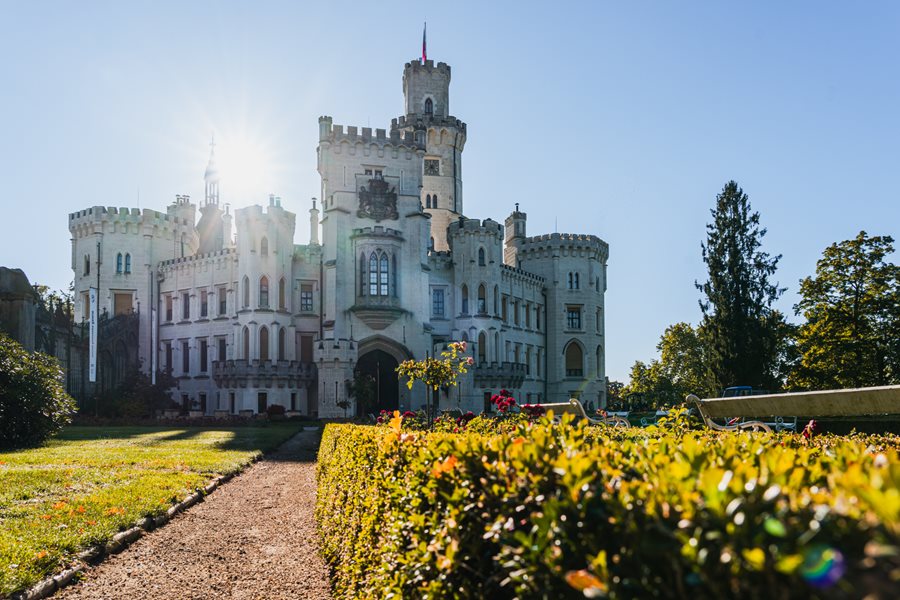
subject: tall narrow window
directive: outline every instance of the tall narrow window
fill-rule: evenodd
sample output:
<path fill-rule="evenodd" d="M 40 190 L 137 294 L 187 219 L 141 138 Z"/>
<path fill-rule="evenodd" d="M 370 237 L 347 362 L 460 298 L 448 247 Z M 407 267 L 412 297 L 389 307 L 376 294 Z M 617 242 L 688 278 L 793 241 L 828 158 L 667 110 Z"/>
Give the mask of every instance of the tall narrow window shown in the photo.
<path fill-rule="evenodd" d="M 185 374 L 189 373 L 190 367 L 190 358 L 189 343 L 186 341 L 182 341 L 182 372 Z"/>
<path fill-rule="evenodd" d="M 580 346 L 575 341 L 570 342 L 565 351 L 565 360 L 566 376 L 583 376 L 583 353 Z"/>
<path fill-rule="evenodd" d="M 279 281 L 279 310 L 286 310 L 286 288 L 285 279 L 282 277 Z"/>
<path fill-rule="evenodd" d="M 434 194 L 432 197 L 432 208 L 437 209 L 438 207 L 438 198 L 437 194 Z"/>
<path fill-rule="evenodd" d="M 378 260 L 377 255 L 373 252 L 370 257 L 369 262 L 369 294 L 372 296 L 378 296 Z"/>
<path fill-rule="evenodd" d="M 269 308 L 269 285 L 268 278 L 264 276 L 260 278 L 259 289 L 259 308 Z"/>
<path fill-rule="evenodd" d="M 391 261 L 391 296 L 397 297 L 397 281 L 398 277 L 397 260 L 397 256 L 392 254 Z"/>
<path fill-rule="evenodd" d="M 281 361 L 285 360 L 285 328 L 280 326 L 278 336 L 278 360 Z"/>
<path fill-rule="evenodd" d="M 200 308 L 200 315 L 203 319 L 208 316 L 208 292 L 204 290 L 201 291 Z"/>
<path fill-rule="evenodd" d="M 574 289 L 580 289 L 580 286 L 579 273 L 575 272 L 574 275 Z"/>
<path fill-rule="evenodd" d="M 486 314 L 486 294 L 485 287 L 482 283 L 478 288 L 477 309 L 478 314 L 482 315 Z"/>
<path fill-rule="evenodd" d="M 429 210 L 432 206 L 431 200 L 431 196 L 432 195 L 428 194 L 426 196 L 426 208 L 429 208 Z"/>
<path fill-rule="evenodd" d="M 169 375 L 171 375 L 173 368 L 173 352 L 172 345 L 170 341 L 164 342 L 165 364 L 165 372 Z"/>
<path fill-rule="evenodd" d="M 479 333 L 478 340 L 478 359 L 480 365 L 486 362 L 487 352 L 486 336 L 483 331 Z"/>
<path fill-rule="evenodd" d="M 227 308 L 227 295 L 226 288 L 220 287 L 218 290 L 218 295 L 219 307 L 218 314 L 223 316 L 226 312 Z"/>
<path fill-rule="evenodd" d="M 485 253 L 484 248 L 479 248 L 478 251 L 478 265 L 481 266 L 485 266 Z"/>
<path fill-rule="evenodd" d="M 225 361 L 227 352 L 226 351 L 226 337 L 220 337 L 217 341 L 218 346 L 217 351 L 217 361 Z"/>
<path fill-rule="evenodd" d="M 389 277 L 389 260 L 386 254 L 382 254 L 380 262 L 380 294 L 384 297 L 389 295 L 388 287 Z"/>
<path fill-rule="evenodd" d="M 116 259 L 116 273 L 120 275 L 123 271 L 123 257 L 122 253 L 118 253 Z"/>
<path fill-rule="evenodd" d="M 464 284 L 461 289 L 461 314 L 468 314 L 468 287 Z"/>
<path fill-rule="evenodd" d="M 366 277 L 366 264 L 367 262 L 364 253 L 361 253 L 359 259 L 360 278 L 359 283 L 359 293 L 362 297 L 366 295 L 367 282 Z"/>
<path fill-rule="evenodd" d="M 426 115 L 432 115 L 433 113 L 433 102 L 431 98 L 426 98 L 425 103 L 424 110 Z"/>
<path fill-rule="evenodd" d="M 206 373 L 208 369 L 208 341 L 205 339 L 200 339 L 200 372 Z"/>
<path fill-rule="evenodd" d="M 182 305 L 182 319 L 186 320 L 190 318 L 190 293 L 186 292 L 182 294 L 183 307 Z"/>
<path fill-rule="evenodd" d="M 265 326 L 261 326 L 259 333 L 259 357 L 260 361 L 265 361 L 269 360 L 269 329 Z"/>
<path fill-rule="evenodd" d="M 260 253 L 263 257 L 268 255 L 268 242 L 267 237 L 264 236 L 261 240 L 260 245 Z"/>
<path fill-rule="evenodd" d="M 313 312 L 313 288 L 311 284 L 301 284 L 300 301 L 301 307 L 300 305 L 301 312 Z"/>
<path fill-rule="evenodd" d="M 444 290 L 436 288 L 432 290 L 432 312 L 433 316 L 440 317 L 444 317 Z"/>
<path fill-rule="evenodd" d="M 243 279 L 243 308 L 248 308 L 250 304 L 250 288 L 249 279 L 246 275 Z"/>
<path fill-rule="evenodd" d="M 84 256 L 83 267 L 83 275 L 89 275 L 90 273 L 90 258 L 89 254 Z"/>
<path fill-rule="evenodd" d="M 165 312 L 166 322 L 171 322 L 173 319 L 173 296 L 170 294 L 165 296 Z"/>
<path fill-rule="evenodd" d="M 131 257 L 130 253 L 126 253 L 125 256 L 125 261 L 124 270 L 125 274 L 129 274 L 132 272 L 131 263 Z"/>
<path fill-rule="evenodd" d="M 249 329 L 246 325 L 243 329 L 242 339 L 243 337 L 243 360 L 250 360 L 250 334 Z"/>

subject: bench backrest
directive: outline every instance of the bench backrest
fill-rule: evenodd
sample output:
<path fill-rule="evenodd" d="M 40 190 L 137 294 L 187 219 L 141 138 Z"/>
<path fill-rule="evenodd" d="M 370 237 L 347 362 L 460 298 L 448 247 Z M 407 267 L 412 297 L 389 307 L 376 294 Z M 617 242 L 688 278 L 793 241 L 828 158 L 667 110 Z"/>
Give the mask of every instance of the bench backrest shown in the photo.
<path fill-rule="evenodd" d="M 577 417 L 587 417 L 587 416 L 581 404 L 576 400 L 570 400 L 569 402 L 561 403 L 545 403 L 540 406 L 546 411 L 553 411 L 554 416 L 558 417 L 564 414 L 571 414 Z"/>
<path fill-rule="evenodd" d="M 711 398 L 701 400 L 703 411 L 710 418 L 747 417 L 803 416 L 808 417 L 849 416 L 859 416 L 889 414 L 900 414 L 900 385 L 852 389 L 819 391 L 721 398 Z"/>

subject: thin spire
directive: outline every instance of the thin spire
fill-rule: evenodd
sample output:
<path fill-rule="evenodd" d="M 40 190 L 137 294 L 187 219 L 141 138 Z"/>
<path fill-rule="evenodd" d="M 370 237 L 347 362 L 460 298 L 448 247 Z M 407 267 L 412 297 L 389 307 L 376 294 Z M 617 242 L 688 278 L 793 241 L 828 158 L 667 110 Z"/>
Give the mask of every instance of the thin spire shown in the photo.
<path fill-rule="evenodd" d="M 427 22 L 423 22 L 423 29 L 422 52 L 422 63 L 424 64 L 427 60 L 427 44 L 426 40 L 427 28 Z"/>

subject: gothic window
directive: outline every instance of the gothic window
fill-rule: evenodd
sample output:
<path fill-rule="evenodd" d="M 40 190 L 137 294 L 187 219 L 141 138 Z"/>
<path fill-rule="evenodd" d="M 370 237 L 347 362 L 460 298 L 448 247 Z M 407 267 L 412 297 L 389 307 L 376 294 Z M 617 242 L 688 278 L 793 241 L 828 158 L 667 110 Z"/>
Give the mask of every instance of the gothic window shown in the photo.
<path fill-rule="evenodd" d="M 500 349 L 500 340 L 499 333 L 495 332 L 494 337 L 495 360 L 499 363 L 501 362 Z"/>
<path fill-rule="evenodd" d="M 226 312 L 227 308 L 227 295 L 226 288 L 220 287 L 218 290 L 218 295 L 219 305 L 218 314 L 223 316 Z"/>
<path fill-rule="evenodd" d="M 269 308 L 269 282 L 267 277 L 263 276 L 260 280 L 259 285 L 259 299 L 258 304 L 259 308 Z"/>
<path fill-rule="evenodd" d="M 126 253 L 125 256 L 125 261 L 124 270 L 125 274 L 129 274 L 132 272 L 131 265 L 131 257 L 130 253 Z"/>
<path fill-rule="evenodd" d="M 478 252 L 478 265 L 481 266 L 485 266 L 485 253 L 484 248 L 479 247 Z"/>
<path fill-rule="evenodd" d="M 389 295 L 388 285 L 389 279 L 389 260 L 386 254 L 382 253 L 380 261 L 380 272 L 379 276 L 380 282 L 380 295 L 385 296 Z"/>
<path fill-rule="evenodd" d="M 432 289 L 432 312 L 433 316 L 440 317 L 444 316 L 444 289 Z"/>
<path fill-rule="evenodd" d="M 391 259 L 392 263 L 392 273 L 391 271 L 392 281 L 391 283 L 392 287 L 392 291 L 391 295 L 394 297 L 397 297 L 397 282 L 398 274 L 397 263 L 397 259 L 396 255 L 392 255 Z"/>
<path fill-rule="evenodd" d="M 483 331 L 479 333 L 478 340 L 478 359 L 480 365 L 486 362 L 487 353 L 486 342 L 486 336 Z"/>
<path fill-rule="evenodd" d="M 278 360 L 281 361 L 285 360 L 285 328 L 280 326 L 278 336 Z"/>
<path fill-rule="evenodd" d="M 366 261 L 365 254 L 361 253 L 359 258 L 360 272 L 359 294 L 362 296 L 366 295 L 366 287 L 367 283 L 366 278 Z"/>
<path fill-rule="evenodd" d="M 182 309 L 182 319 L 186 320 L 190 318 L 190 294 L 186 292 L 182 294 L 182 300 L 183 304 Z"/>
<path fill-rule="evenodd" d="M 582 327 L 582 323 L 581 306 L 567 306 L 566 311 L 566 321 L 567 329 L 574 330 L 580 330 Z"/>
<path fill-rule="evenodd" d="M 208 371 L 208 342 L 206 339 L 202 339 L 199 341 L 200 347 L 200 372 L 204 372 L 204 373 Z"/>
<path fill-rule="evenodd" d="M 165 302 L 165 310 L 166 322 L 171 322 L 173 319 L 173 296 L 170 294 L 166 295 Z"/>
<path fill-rule="evenodd" d="M 439 159 L 424 159 L 424 174 L 431 176 L 439 176 Z"/>
<path fill-rule="evenodd" d="M 568 276 L 567 285 L 568 289 L 573 289 L 573 273 L 569 271 Z"/>
<path fill-rule="evenodd" d="M 313 312 L 313 288 L 311 284 L 301 284 L 300 301 L 300 307 L 302 312 Z"/>
<path fill-rule="evenodd" d="M 438 207 L 438 198 L 437 194 L 434 194 L 432 197 L 432 208 L 437 209 Z"/>
<path fill-rule="evenodd" d="M 203 319 L 208 316 L 208 292 L 205 290 L 201 291 L 200 306 L 200 315 Z"/>
<path fill-rule="evenodd" d="M 573 377 L 578 377 L 583 376 L 583 353 L 581 348 L 578 343 L 573 340 L 567 345 L 565 352 L 565 362 L 566 376 Z"/>
<path fill-rule="evenodd" d="M 429 210 L 432 206 L 431 200 L 431 196 L 432 195 L 428 194 L 426 196 L 426 208 L 429 208 Z"/>
<path fill-rule="evenodd" d="M 468 314 L 468 287 L 464 284 L 461 289 L 461 314 Z"/>
<path fill-rule="evenodd" d="M 267 326 L 261 326 L 259 333 L 259 361 L 265 361 L 269 360 L 269 332 Z"/>
<path fill-rule="evenodd" d="M 90 258 L 89 254 L 84 256 L 83 267 L 83 275 L 89 275 L 90 273 Z"/>
<path fill-rule="evenodd" d="M 118 253 L 116 259 L 116 272 L 117 274 L 121 274 L 123 269 L 123 255 L 120 253 Z"/>
<path fill-rule="evenodd" d="M 376 253 L 374 252 L 370 255 L 369 264 L 369 295 L 374 296 L 378 296 L 378 259 Z"/>
<path fill-rule="evenodd" d="M 432 115 L 433 113 L 433 102 L 431 98 L 427 98 L 425 101 L 424 110 L 425 114 L 428 115 Z"/>
<path fill-rule="evenodd" d="M 267 237 L 263 237 L 260 243 L 260 253 L 263 257 L 268 255 L 268 242 Z"/>
<path fill-rule="evenodd" d="M 243 308 L 248 308 L 250 304 L 250 290 L 249 279 L 246 275 L 243 279 Z"/>
<path fill-rule="evenodd" d="M 286 289 L 285 279 L 282 277 L 279 282 L 279 303 L 278 305 L 280 310 L 286 310 Z"/>
<path fill-rule="evenodd" d="M 499 316 L 499 287 L 495 284 L 493 294 L 493 312 L 494 316 Z"/>
<path fill-rule="evenodd" d="M 189 342 L 183 340 L 182 345 L 182 372 L 185 374 L 189 373 L 190 369 L 190 357 Z"/>
<path fill-rule="evenodd" d="M 574 289 L 580 289 L 579 273 L 575 272 L 574 275 Z"/>
<path fill-rule="evenodd" d="M 485 287 L 482 283 L 478 289 L 477 310 L 478 314 L 486 314 L 486 292 Z"/>
<path fill-rule="evenodd" d="M 249 329 L 246 325 L 243 329 L 243 360 L 249 360 L 250 356 L 250 336 Z"/>

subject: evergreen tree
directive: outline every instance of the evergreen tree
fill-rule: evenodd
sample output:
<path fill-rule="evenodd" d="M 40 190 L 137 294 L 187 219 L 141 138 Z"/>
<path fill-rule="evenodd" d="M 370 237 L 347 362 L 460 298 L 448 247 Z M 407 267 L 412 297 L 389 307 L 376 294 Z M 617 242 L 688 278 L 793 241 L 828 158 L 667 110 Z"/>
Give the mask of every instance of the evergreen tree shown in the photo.
<path fill-rule="evenodd" d="M 768 388 L 778 387 L 772 365 L 777 364 L 776 331 L 777 324 L 771 304 L 785 291 L 769 279 L 776 271 L 780 256 L 772 257 L 760 249 L 766 230 L 760 227 L 759 214 L 752 211 L 748 197 L 735 181 L 729 181 L 717 197 L 715 208 L 711 212 L 714 221 L 707 225 L 707 239 L 702 245 L 702 255 L 708 269 L 708 281 L 694 284 L 706 297 L 699 303 L 704 316 L 702 327 L 709 371 L 712 379 L 719 388 L 740 385 Z"/>
<path fill-rule="evenodd" d="M 794 307 L 797 314 L 803 314 L 807 321 L 799 328 L 798 345 L 802 360 L 789 379 L 792 387 L 806 389 L 848 388 L 900 383 L 900 267 L 884 260 L 893 250 L 893 238 L 886 236 L 869 236 L 863 231 L 854 239 L 834 244 L 826 248 L 817 264 L 815 276 L 800 281 L 801 301 Z"/>

